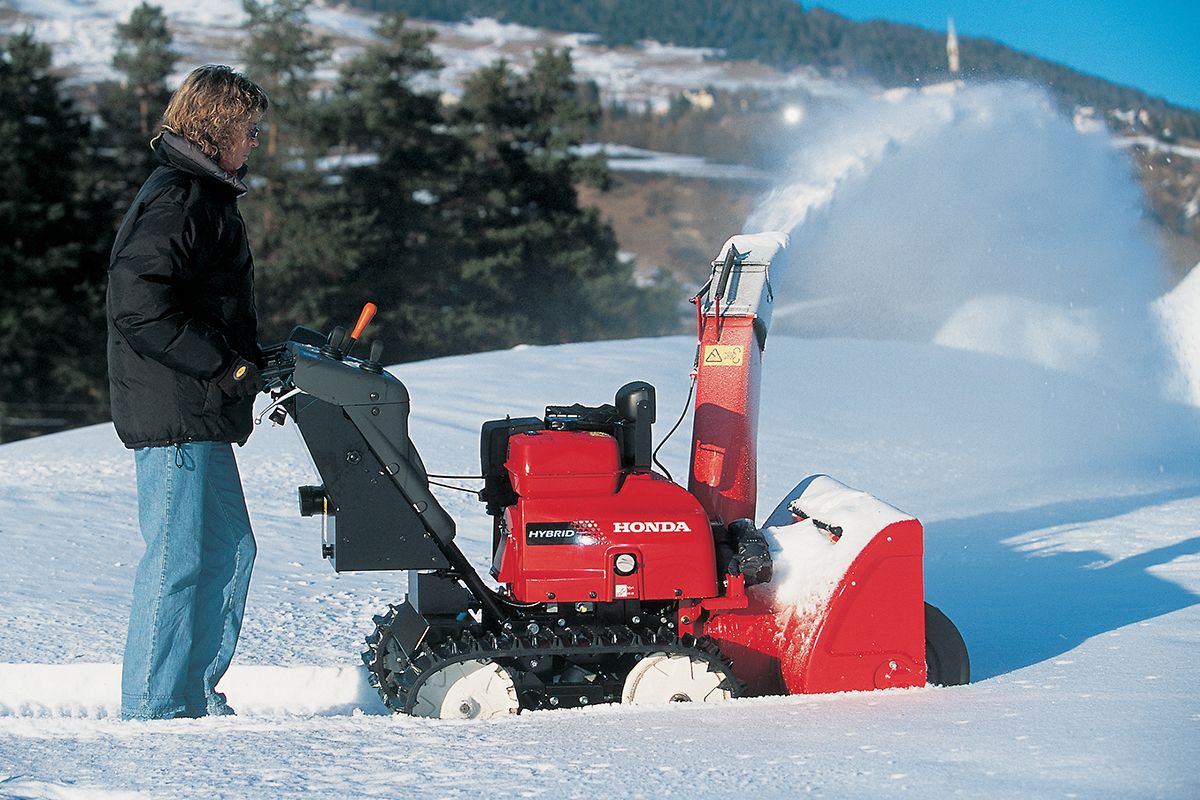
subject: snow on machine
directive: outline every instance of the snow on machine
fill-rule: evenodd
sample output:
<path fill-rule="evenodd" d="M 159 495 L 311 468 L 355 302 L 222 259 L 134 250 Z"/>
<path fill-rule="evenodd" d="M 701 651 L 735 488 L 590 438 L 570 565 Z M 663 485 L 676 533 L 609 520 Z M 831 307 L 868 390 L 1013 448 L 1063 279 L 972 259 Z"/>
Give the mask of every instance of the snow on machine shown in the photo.
<path fill-rule="evenodd" d="M 409 395 L 404 383 L 382 368 L 378 342 L 364 359 L 348 355 L 375 310 L 369 303 L 352 332 L 337 327 L 327 336 L 298 327 L 288 341 L 267 350 L 272 421 L 295 420 L 324 484 L 299 488 L 301 515 L 323 515 L 327 524 L 323 553 L 337 571 L 408 570 L 408 595 L 377 618 L 363 658 L 384 702 L 392 711 L 435 718 L 487 718 L 519 711 L 607 703 L 713 702 L 743 696 L 961 684 L 970 680 L 967 650 L 954 624 L 923 598 L 923 528 L 915 518 L 822 474 L 804 479 L 758 527 L 755 521 L 757 420 L 761 361 L 771 318 L 770 266 L 786 254 L 786 234 L 733 236 L 722 248 L 708 281 L 696 296 L 698 335 L 690 473 L 686 489 L 655 469 L 652 430 L 657 414 L 654 386 L 637 380 L 619 388 L 611 405 L 547 406 L 544 417 L 506 417 L 481 424 L 481 499 L 493 521 L 493 589 L 455 543 L 455 523 L 430 491 L 429 477 L 408 435 Z"/>

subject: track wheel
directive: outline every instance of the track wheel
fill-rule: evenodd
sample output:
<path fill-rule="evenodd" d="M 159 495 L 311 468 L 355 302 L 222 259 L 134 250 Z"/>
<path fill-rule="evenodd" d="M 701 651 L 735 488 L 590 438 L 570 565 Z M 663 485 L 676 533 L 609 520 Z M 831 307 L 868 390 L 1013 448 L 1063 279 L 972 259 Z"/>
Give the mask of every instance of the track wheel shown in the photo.
<path fill-rule="evenodd" d="M 708 662 L 677 654 L 655 653 L 647 656 L 635 665 L 626 678 L 622 694 L 622 702 L 629 704 L 658 704 L 672 702 L 718 702 L 730 699 L 732 692 L 723 686 L 725 677 L 712 669 Z"/>
<path fill-rule="evenodd" d="M 952 621 L 938 608 L 925 602 L 925 624 L 927 679 L 928 684 L 945 686 L 969 684 L 970 676 L 970 665 L 968 652 L 962 636 Z"/>
<path fill-rule="evenodd" d="M 519 703 L 513 677 L 504 667 L 492 661 L 474 660 L 449 664 L 430 675 L 418 688 L 410 713 L 414 716 L 447 719 L 486 719 L 518 713 Z"/>

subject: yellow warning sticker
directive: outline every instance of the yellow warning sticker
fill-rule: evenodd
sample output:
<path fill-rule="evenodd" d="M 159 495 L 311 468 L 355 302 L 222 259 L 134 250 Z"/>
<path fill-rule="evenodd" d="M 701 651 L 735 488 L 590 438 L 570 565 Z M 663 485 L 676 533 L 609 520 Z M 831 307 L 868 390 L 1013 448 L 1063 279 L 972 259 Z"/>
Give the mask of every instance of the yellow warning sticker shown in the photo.
<path fill-rule="evenodd" d="M 703 364 L 714 366 L 741 366 L 743 362 L 743 347 L 732 345 L 706 345 L 703 354 Z"/>

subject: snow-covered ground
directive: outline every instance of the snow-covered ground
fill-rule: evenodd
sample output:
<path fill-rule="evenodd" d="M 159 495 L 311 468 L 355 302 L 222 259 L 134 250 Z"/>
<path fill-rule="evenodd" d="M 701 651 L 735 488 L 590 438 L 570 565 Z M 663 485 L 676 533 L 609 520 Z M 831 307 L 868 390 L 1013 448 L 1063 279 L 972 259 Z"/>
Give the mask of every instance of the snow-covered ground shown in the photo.
<path fill-rule="evenodd" d="M 713 59 L 719 52 L 710 49 L 678 47 L 647 42 L 635 47 L 610 48 L 596 43 L 594 36 L 586 33 L 558 33 L 487 19 L 477 19 L 461 23 L 413 22 L 433 29 L 438 34 L 431 48 L 447 65 L 437 79 L 437 87 L 456 95 L 465 76 L 502 58 L 521 71 L 531 65 L 536 49 L 570 47 L 577 72 L 585 79 L 596 82 L 607 102 L 619 102 L 631 107 L 665 110 L 680 92 L 701 90 L 707 87 L 726 89 L 756 87 L 806 96 L 840 96 L 848 85 L 820 77 L 814 70 L 800 69 L 785 73 L 762 65 Z M 125 21 L 141 0 L 0 0 L 0 32 L 32 29 L 39 40 L 54 46 L 55 64 L 75 70 L 79 81 L 90 81 L 116 76 L 112 68 L 114 23 Z M 241 0 L 155 0 L 167 15 L 177 51 L 182 55 L 179 78 L 196 65 L 213 61 L 238 65 L 244 33 L 239 29 L 245 18 Z M 307 12 L 315 34 L 330 37 L 334 66 L 351 57 L 373 38 L 379 15 L 325 0 L 316 0 Z M 336 74 L 328 67 L 318 77 L 330 81 Z"/>
<path fill-rule="evenodd" d="M 1199 790 L 1200 712 L 1191 665 L 1200 651 L 1200 519 L 1200 408 L 1117 392 L 1041 366 L 934 344 L 777 336 L 767 342 L 760 442 L 760 510 L 764 515 L 801 477 L 820 471 L 872 492 L 925 522 L 927 596 L 957 621 L 971 649 L 975 683 L 968 687 L 743 700 L 714 707 L 604 708 L 526 714 L 494 723 L 452 723 L 383 716 L 355 666 L 372 614 L 404 592 L 402 577 L 385 573 L 335 575 L 319 557 L 320 523 L 296 515 L 294 487 L 315 477 L 293 426 L 260 428 L 239 455 L 260 550 L 242 644 L 225 686 L 239 717 L 150 723 L 119 722 L 116 681 L 131 583 L 139 551 L 131 460 L 107 424 L 0 447 L 0 609 L 0 797 L 71 798 L 159 797 L 540 796 L 876 796 L 903 792 L 979 796 L 1190 797 Z M 414 396 L 413 437 L 431 471 L 465 475 L 476 468 L 478 423 L 497 415 L 538 415 L 546 402 L 605 402 L 626 379 L 644 378 L 658 385 L 661 421 L 683 406 L 695 343 L 673 338 L 511 349 L 396 367 Z M 489 522 L 473 497 L 441 491 L 466 551 L 482 570 L 488 561 Z M 679 433 L 662 452 L 676 475 L 686 471 L 687 436 Z M 1176 316 L 1188 337 L 1197 335 L 1193 314 Z"/>
<path fill-rule="evenodd" d="M 333 573 L 320 557 L 320 522 L 297 516 L 295 488 L 316 478 L 294 427 L 261 427 L 238 454 L 259 546 L 243 639 L 224 685 L 238 717 L 149 723 L 119 721 L 117 681 L 133 574 L 140 553 L 131 458 L 106 425 L 0 446 L 0 798 L 605 796 L 782 797 L 974 796 L 1200 797 L 1200 708 L 1193 665 L 1200 647 L 1200 270 L 1163 297 L 1155 290 L 1158 255 L 1137 220 L 1138 195 L 1122 159 L 1101 131 L 1079 131 L 1028 88 L 971 87 L 938 93 L 847 94 L 837 108 L 810 108 L 796 135 L 794 166 L 756 210 L 749 229 L 783 228 L 792 232 L 791 271 L 778 277 L 774 328 L 765 355 L 759 449 L 759 520 L 807 474 L 826 473 L 920 518 L 926 527 L 926 595 L 959 624 L 971 652 L 974 683 L 966 687 L 739 700 L 715 706 L 609 707 L 534 713 L 482 724 L 385 717 L 357 661 L 373 615 L 404 593 L 403 575 Z M 546 403 L 604 403 L 627 380 L 647 379 L 659 389 L 659 437 L 684 405 L 695 342 L 672 338 L 510 349 L 396 367 L 413 395 L 412 436 L 431 472 L 465 474 L 477 469 L 479 423 L 504 415 L 539 415 Z M 438 490 L 470 558 L 486 569 L 490 522 L 470 495 Z M 65 20 L 126 16 L 134 2 L 17 3 L 25 14 Z M 232 3 L 170 3 L 167 11 L 200 24 L 240 18 Z M 487 42 L 527 40 L 527 30 L 479 22 L 454 34 Z M 687 473 L 687 424 L 660 454 L 673 475 Z M 63 34 L 87 45 L 86 25 Z M 731 232 L 713 231 L 713 250 Z"/>
<path fill-rule="evenodd" d="M 637 172 L 674 175 L 682 177 L 701 178 L 712 181 L 737 181 L 768 186 L 772 176 L 767 172 L 743 165 L 715 163 L 699 156 L 651 150 L 624 145 L 610 144 L 587 144 L 577 148 L 578 154 L 587 156 L 603 151 L 609 168 L 618 172 Z"/>

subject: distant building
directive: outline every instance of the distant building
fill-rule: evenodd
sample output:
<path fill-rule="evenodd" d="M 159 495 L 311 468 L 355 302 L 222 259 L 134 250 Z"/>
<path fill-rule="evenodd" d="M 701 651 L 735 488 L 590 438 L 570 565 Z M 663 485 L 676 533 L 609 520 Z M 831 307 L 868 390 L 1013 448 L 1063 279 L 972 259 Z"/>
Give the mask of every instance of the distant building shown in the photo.
<path fill-rule="evenodd" d="M 702 110 L 709 110 L 713 108 L 715 100 L 714 96 L 709 92 L 705 90 L 692 91 L 685 89 L 682 92 L 682 96 L 695 107 Z"/>
<path fill-rule="evenodd" d="M 960 67 L 958 41 L 954 24 L 953 19 L 948 16 L 947 25 L 947 41 L 946 46 L 949 70 L 952 76 L 959 74 Z"/>

